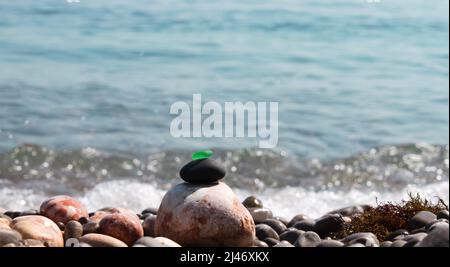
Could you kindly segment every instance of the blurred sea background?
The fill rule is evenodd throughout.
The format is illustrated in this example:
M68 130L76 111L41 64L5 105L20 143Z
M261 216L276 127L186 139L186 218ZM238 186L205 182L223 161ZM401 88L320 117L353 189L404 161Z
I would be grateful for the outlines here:
M428 198L449 200L449 2L440 0L328 0L232 1L116 0L23 0L0 2L0 206L9 209L37 208L46 196L58 194L69 194L80 198L91 210L108 206L121 206L137 210L157 206L166 190L182 180L177 179L179 169L190 159L190 153L199 149L214 149L216 158L228 168L226 181L242 199L254 193L276 214L288 217L300 213L318 216L333 209L355 204L373 204L384 201L399 201L411 193L420 193ZM169 114L170 105L177 101L191 102L193 93L201 93L205 101L279 101L279 144L275 150L258 149L256 139L177 139L170 136L169 126L174 116Z

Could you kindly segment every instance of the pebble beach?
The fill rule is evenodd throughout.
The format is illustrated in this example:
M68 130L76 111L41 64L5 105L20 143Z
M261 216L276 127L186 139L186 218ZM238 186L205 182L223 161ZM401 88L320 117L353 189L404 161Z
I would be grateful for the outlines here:
M23 211L11 211L0 208L0 246L5 247L215 247L219 246L230 247L449 247L449 217L448 206L443 202L433 204L417 199L413 199L402 207L389 204L378 208L397 208L402 212L409 206L425 205L425 209L433 209L434 213L428 210L415 210L409 218L402 218L402 213L394 213L394 218L388 218L391 213L383 213L372 226L374 231L356 232L347 231L356 222L363 222L362 218L375 217L377 208L366 205L351 206L332 211L318 218L313 218L305 214L298 214L291 218L278 217L276 212L265 206L257 196L250 196L241 201L225 182L226 170L211 158L199 158L188 163L180 170L180 176L184 181L171 188L165 195L158 207L151 207L139 212L133 211L123 207L107 207L94 211L88 211L83 203L69 196L57 196L44 200L38 209ZM404 228L390 229L388 234L378 232L380 226L393 219L404 219Z

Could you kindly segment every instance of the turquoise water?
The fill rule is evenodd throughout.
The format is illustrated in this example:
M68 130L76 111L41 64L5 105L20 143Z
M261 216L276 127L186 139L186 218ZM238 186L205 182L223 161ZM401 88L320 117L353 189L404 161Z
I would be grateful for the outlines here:
M101 181L137 178L148 183L173 177L192 150L213 148L233 172L231 179L237 187L254 188L263 183L275 186L298 185L298 180L308 180L314 188L337 184L359 185L365 188L381 183L385 187L431 184L444 181L443 197L448 198L449 80L449 2L440 0L383 0L373 3L364 0L246 1L103 1L24 0L0 2L0 179L1 191L15 206L14 195L28 196L30 188L38 188L53 193L87 191ZM201 93L206 101L279 101L279 144L275 152L255 150L257 140L193 139L175 139L170 134L170 105L176 101L192 101L193 93ZM43 180L52 182L52 186L36 185ZM33 163L29 158L36 154L43 156ZM78 182L88 177L91 182ZM375 161L366 161L371 154ZM316 170L323 164L325 171Z

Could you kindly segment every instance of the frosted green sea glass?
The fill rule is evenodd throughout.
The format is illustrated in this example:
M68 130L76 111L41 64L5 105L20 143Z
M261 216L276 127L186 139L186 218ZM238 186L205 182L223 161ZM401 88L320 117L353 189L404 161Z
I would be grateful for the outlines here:
M192 154L192 160L206 159L211 157L213 154L214 153L210 150L203 150L201 151L197 151Z

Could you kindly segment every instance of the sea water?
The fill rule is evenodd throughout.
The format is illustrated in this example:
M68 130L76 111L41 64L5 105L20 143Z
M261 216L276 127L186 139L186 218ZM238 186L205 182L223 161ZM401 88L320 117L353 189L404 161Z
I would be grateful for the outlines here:
M216 158L229 170L226 179L241 199L253 193L276 213L288 217L300 212L318 216L331 209L354 204L374 204L378 201L398 201L417 191L429 198L449 200L448 170L449 166L449 1L392 0L370 1L361 0L249 1L113 1L22 0L0 2L0 206L10 209L36 208L45 197L57 194L69 194L78 197L92 209L108 206L122 206L137 210L158 205L165 191L178 182L178 170L187 162L192 151L200 149L214 149ZM276 149L258 149L255 139L194 138L173 138L170 133L170 106L177 101L190 102L195 93L201 93L205 101L279 102L279 141Z

